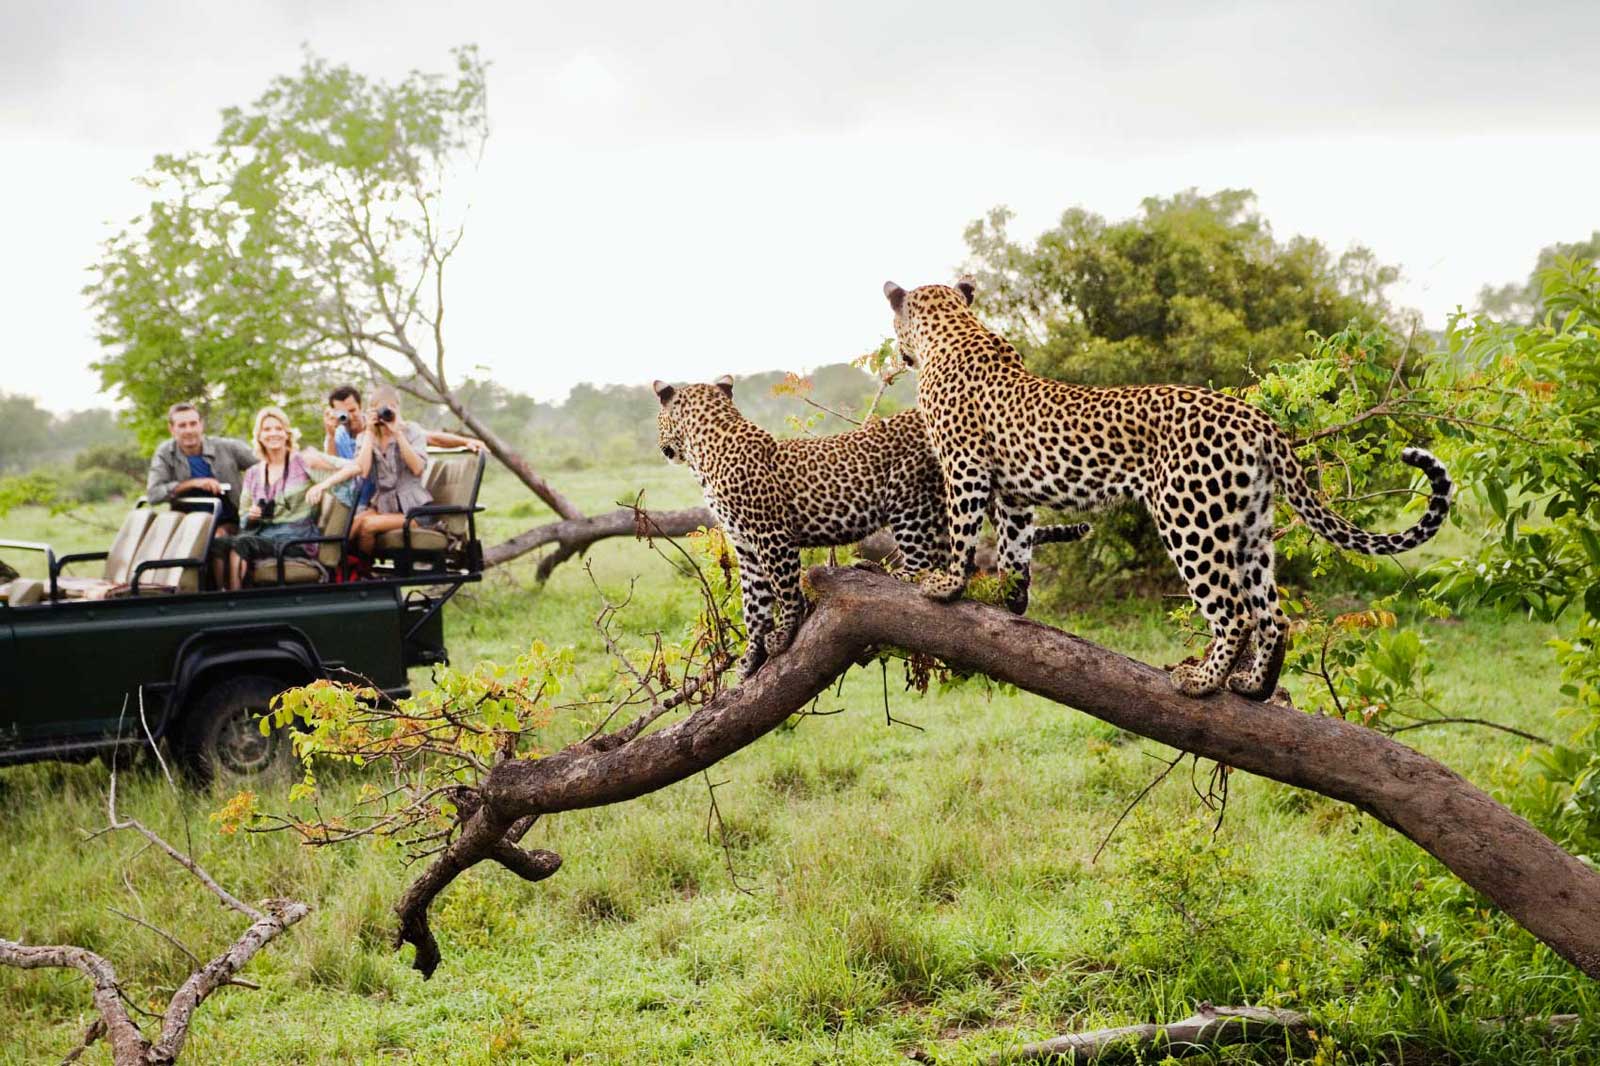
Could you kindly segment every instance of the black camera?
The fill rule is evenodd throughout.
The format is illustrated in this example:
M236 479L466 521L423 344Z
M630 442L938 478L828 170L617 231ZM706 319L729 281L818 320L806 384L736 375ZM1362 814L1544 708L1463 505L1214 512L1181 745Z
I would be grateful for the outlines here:
M260 521L264 523L270 521L274 516L276 505L276 498L261 498L255 501L260 513Z
M377 417L379 421L386 423L393 423L396 417L396 411L391 407L385 406L379 408L377 412Z

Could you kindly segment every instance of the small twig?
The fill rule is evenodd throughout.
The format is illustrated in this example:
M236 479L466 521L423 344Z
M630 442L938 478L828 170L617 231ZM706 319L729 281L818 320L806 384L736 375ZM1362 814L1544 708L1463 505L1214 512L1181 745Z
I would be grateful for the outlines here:
M1484 719L1472 717L1441 717L1437 718L1421 719L1401 726L1386 726L1379 730L1390 736L1413 729L1437 725L1456 724L1475 725L1500 731L1546 746L1551 746L1553 741L1530 732Z
M1141 801L1158 785L1162 782L1185 757L1188 753L1180 750L1171 761L1164 764L1163 768L1134 798L1124 809L1097 848L1091 860L1091 864L1095 863L1108 845L1123 822Z
M754 892L740 883L739 876L734 865L725 825L716 796L716 790L729 782L711 783L708 772L702 770L702 777L708 788L709 803L705 833L707 843L711 843L711 828L714 821L717 828L719 842L722 849L727 871L734 888L741 893L750 896L754 896Z
M880 659L882 682L883 703L886 721L886 725L891 727L896 724L909 726L920 732L925 732L924 727L908 721L897 719L893 716L890 710L889 693L887 683L887 659Z
M114 914L149 930L161 937L188 957L196 967L202 966L204 961L173 935L149 922L134 915L129 914L116 908L107 908Z

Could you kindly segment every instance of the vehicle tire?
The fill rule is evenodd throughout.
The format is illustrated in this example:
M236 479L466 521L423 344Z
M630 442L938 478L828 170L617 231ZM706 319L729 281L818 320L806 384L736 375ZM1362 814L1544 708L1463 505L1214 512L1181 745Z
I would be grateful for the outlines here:
M178 732L178 755L188 770L202 783L269 780L286 776L293 759L292 743L287 731L276 729L264 736L260 730L260 717L270 709L272 698L293 685L279 678L262 675L240 675L220 681L192 700Z

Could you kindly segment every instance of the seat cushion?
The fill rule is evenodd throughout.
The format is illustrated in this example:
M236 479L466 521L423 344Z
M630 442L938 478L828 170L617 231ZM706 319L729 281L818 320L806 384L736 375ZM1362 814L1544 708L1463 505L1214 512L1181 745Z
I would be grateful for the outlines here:
M209 544L213 520L213 512L184 512L177 527L171 535L163 553L153 558L185 559L204 562ZM194 592L200 588L201 567L170 567L147 572L139 583L142 592L146 586L175 588L184 592Z
M413 527L411 534L411 545L414 550L431 551L444 551L449 546L449 537L441 530ZM405 545L403 531L393 530L379 535L376 543L380 552L385 554L404 550Z
M284 561L284 583L289 584L298 584L321 583L327 580L328 570L315 561L304 557L287 557ZM273 559L263 559L256 562L251 571L251 578L255 585L275 585L279 581L277 562Z
M104 580L112 583L125 582L130 578L131 562L157 513L148 508L136 508L127 515L109 549L102 574Z
M38 579L18 578L4 585L0 585L0 602L4 602L14 607L30 606L43 602L46 594L44 582Z

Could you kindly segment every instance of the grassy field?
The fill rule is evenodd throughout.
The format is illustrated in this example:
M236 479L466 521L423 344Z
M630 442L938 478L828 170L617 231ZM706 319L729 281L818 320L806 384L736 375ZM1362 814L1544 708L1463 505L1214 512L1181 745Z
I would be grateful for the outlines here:
M923 699L904 692L896 668L888 676L894 715L923 728L886 724L877 667L850 673L831 717L800 718L715 768L730 850L706 838L707 782L693 779L630 804L543 820L527 841L562 853L563 871L537 886L485 865L462 877L434 907L446 962L424 983L389 946L391 904L409 874L394 854L367 847L309 851L283 835L220 835L207 817L223 796L175 793L149 773L126 782L122 806L178 840L244 898L289 894L317 909L249 967L261 991L226 990L200 1010L187 1060L197 1063L589 1062L888 1063L921 1046L943 1063L974 1063L1040 1035L1186 1015L1200 1001L1288 1006L1312 1015L1321 1044L1306 1063L1592 1063L1596 987L1477 898L1411 843L1346 806L1239 773L1219 832L1180 770L1153 792L1095 862L1095 848L1168 751L1043 700L971 684ZM0 771L0 937L90 945L114 960L137 1002L164 997L189 968L179 950L110 911L115 907L175 930L201 955L229 943L237 925L173 866L120 837L83 838L103 821L104 768L47 764ZM1425 626L1443 708L1557 736L1558 678L1544 644L1553 631L1518 619L1487 615ZM588 572L572 562L539 587L526 559L463 594L447 617L455 660L511 657L530 640L577 645L585 669L607 668L591 620L601 604ZM74 973L0 971L0 1064L58 1061L91 1017L85 982ZM696 608L690 585L642 546L618 540L591 552L593 580L613 594L640 578L628 625L673 632ZM1526 801L1526 742L1478 729L1412 731L1406 738L1510 802ZM1046 619L1147 662L1170 662L1183 654L1157 603L1134 602ZM581 507L607 507L630 485L663 508L697 501L683 468L652 466L562 478ZM18 510L0 521L0 536L56 537L60 551L102 546L109 533ZM546 513L499 477L489 486L487 540L538 522ZM1559 1044L1519 1020L1561 1011L1584 1014L1590 1028ZM1214 1061L1285 1062L1282 1048ZM115 526L119 508L109 504L90 518ZM362 782L354 775L331 787L353 793Z

